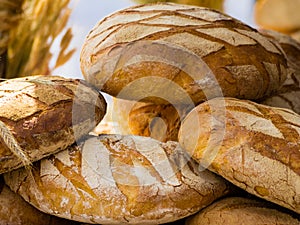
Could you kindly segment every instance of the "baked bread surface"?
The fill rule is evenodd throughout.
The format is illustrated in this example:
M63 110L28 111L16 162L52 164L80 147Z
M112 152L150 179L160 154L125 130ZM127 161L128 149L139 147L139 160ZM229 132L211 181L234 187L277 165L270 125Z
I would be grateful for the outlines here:
M227 98L217 98L199 105L188 114L182 124L179 134L179 140L180 144L193 158L212 171L220 175L239 187L252 194L292 210L298 213L300 212L300 151L300 116L292 111L287 109L271 107L255 103L250 101Z
M287 75L287 64L285 56L280 47L262 35L256 30L229 16L211 9L193 6L168 3L157 3L134 6L117 12L101 20L91 31L83 44L80 61L82 72L86 80L112 96L132 100L144 99L156 103L165 103L165 99L172 104L197 104L211 98L224 96L248 99L259 99L269 95L278 89L285 80Z
M87 223L112 224L157 224L175 221L188 216L207 206L216 199L228 193L230 186L225 180L207 170L201 171L196 163L186 158L186 153L174 142L162 143L150 138L137 136L102 135L98 137L89 137L78 146L74 145L66 150L35 163L31 170L21 169L5 174L5 181L12 189L37 208L45 212L65 218Z
M0 83L0 173L6 172L13 169L29 164L46 156L64 149L85 135L95 127L102 119L106 111L106 101L100 93L85 82L80 80L70 79L57 76L30 76L32 77L17 78Z
M186 221L185 225L242 225L272 225L276 224L293 225L299 225L300 221L288 213L284 212L274 205L267 202L256 199L253 199L241 197L229 197L215 202L195 215L190 218Z

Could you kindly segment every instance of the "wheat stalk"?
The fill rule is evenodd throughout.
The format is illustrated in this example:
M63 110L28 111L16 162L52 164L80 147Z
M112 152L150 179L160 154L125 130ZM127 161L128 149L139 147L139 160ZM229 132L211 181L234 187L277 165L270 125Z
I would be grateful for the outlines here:
M17 18L22 17L18 21L17 25L9 28L9 32L7 48L7 61L5 73L5 78L12 78L40 74L50 74L57 67L62 65L69 60L75 51L75 49L69 50L67 49L72 38L71 28L65 29L71 13L71 9L68 6L70 0L24 0L22 4L22 14ZM61 35L63 36L60 47L60 51L54 67L50 69L50 61L53 57L51 51L51 47L55 40Z
M19 21L21 12L22 12L21 8L22 6L23 0L13 0L15 1L7 0L0 0L0 22L1 20L0 27L0 55L1 55L6 51L8 43L9 37L8 39L9 34L9 30L13 28L17 23Z

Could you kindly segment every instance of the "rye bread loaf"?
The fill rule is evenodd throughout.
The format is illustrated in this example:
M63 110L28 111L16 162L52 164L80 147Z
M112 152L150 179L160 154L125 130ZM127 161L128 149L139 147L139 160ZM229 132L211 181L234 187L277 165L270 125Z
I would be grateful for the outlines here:
M86 80L104 92L116 97L134 100L144 99L156 103L162 103L166 100L173 104L196 104L218 96L226 96L249 99L258 99L269 95L280 87L287 75L287 65L285 57L279 46L278 46L262 35L256 30L229 16L208 8L168 3L157 3L134 6L114 13L101 20L91 31L84 42L80 57L81 69Z
M6 184L5 186L3 178L1 175L0 180L0 224L3 225L62 225L73 225L78 224L73 221L70 221L56 217L43 213L32 206L25 201L18 195L9 189L9 188Z
M281 107L291 109L300 115L300 43L294 39L287 35L278 32L267 30L260 30L261 33L279 44L282 48L286 55L287 60L290 71L287 78L282 87L274 95L264 99L260 103L264 104L277 107Z
M0 83L0 173L6 172L13 169L29 164L46 156L66 148L94 128L100 121L104 115L106 110L106 102L99 92L83 81L55 76L32 76L21 78L8 80Z
M230 98L216 98L199 105L188 114L183 122L179 132L179 141L182 147L196 160L205 167L227 179L234 184L250 193L287 208L300 214L300 116L292 111L287 109L271 107L249 101Z
M256 199L252 199L239 197L229 197L215 202L195 215L191 217L186 221L185 225L251 225L273 225L277 224L292 225L300 225L300 220L287 213L282 211L274 205L267 202Z
M159 224L174 221L192 214L198 211L229 191L229 187L225 180L207 170L200 171L198 165L191 160L187 161L186 152L179 147L177 142L162 143L150 138L137 136L102 135L98 137L90 136L78 146L74 145L66 150L35 163L31 171L23 168L4 174L6 183L26 200L42 211L65 218L87 223L112 224Z

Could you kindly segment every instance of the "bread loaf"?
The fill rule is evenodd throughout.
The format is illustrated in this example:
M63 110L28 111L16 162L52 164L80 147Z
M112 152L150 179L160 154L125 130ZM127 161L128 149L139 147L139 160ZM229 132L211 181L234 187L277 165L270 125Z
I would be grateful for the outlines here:
M79 80L69 79L57 76L33 76L23 78L13 79L0 83L0 173L6 172L24 165L28 165L32 162L40 159L50 154L66 148L94 128L100 121L105 114L106 106L105 100L100 93L84 82Z
M25 201L18 195L13 192L4 184L3 178L1 175L0 180L0 224L3 225L59 225L57 224L64 225L73 225L77 224L73 221L70 221L56 217L52 216L46 214L41 212L29 204Z
M190 218L186 221L185 225L248 225L273 225L277 224L292 225L300 225L300 220L293 218L290 214L283 212L278 209L274 205L267 202L254 199L245 198L239 197L229 197L215 202L211 205Z
M179 104L196 104L218 96L226 96L250 99L258 99L269 95L280 87L286 78L287 71L287 65L285 57L280 48L254 29L231 17L211 9L193 6L168 3L158 3L135 6L119 11L101 20L89 34L84 43L81 53L80 63L82 72L86 80L105 92L116 97L134 100L146 100L156 103L165 103L164 99L174 105Z
M215 172L246 191L257 196L292 210L298 213L300 213L300 146L300 116L292 111L287 109L272 107L254 103L250 101L227 98L217 98L199 105L188 114L183 122L179 132L179 141L181 145L190 155L204 166Z
M200 171L198 165L186 159L186 153L174 142L162 143L150 138L137 136L102 135L98 137L89 137L78 146L74 145L66 150L35 163L30 171L23 168L5 174L5 181L12 189L37 208L45 212L65 218L87 223L112 224L159 224L174 221L192 214L229 192L229 185L221 178L206 170Z
M178 141L178 132L181 122L189 111L191 110L192 106L186 105L159 104L151 103L152 102L134 101L126 100L118 98L113 98L113 104L111 104L111 119L115 125L114 133L121 134L130 134L142 136L150 137L163 142L170 141ZM105 130L100 125L97 129L99 134L101 130Z
M178 132L182 121L187 114L191 109L191 108L184 105L161 104L137 102L130 111L128 117L128 125L132 133L136 135L152 137L153 138L163 142L170 141L178 141Z
M266 30L260 30L261 33L279 44L282 48L286 55L287 60L290 71L286 80L283 85L276 94L262 100L261 103L268 105L277 107L281 107L291 109L300 115L300 43L294 39L287 35L279 33L274 31Z

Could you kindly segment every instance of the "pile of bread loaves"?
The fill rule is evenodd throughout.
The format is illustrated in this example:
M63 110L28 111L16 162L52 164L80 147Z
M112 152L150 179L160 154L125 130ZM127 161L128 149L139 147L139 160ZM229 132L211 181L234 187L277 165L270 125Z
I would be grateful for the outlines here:
M258 31L229 16L208 8L166 3L158 3L135 6L119 11L101 20L89 34L82 48L80 64L85 80L69 79L57 76L35 76L13 79L0 83L0 171L3 175L0 181L0 224L48 225L53 224L158 224L215 225L300 224L300 114L299 86L300 82L300 44L287 36L269 31ZM133 106L128 114L129 127L133 134L98 134L93 131L106 114L107 105L100 91L114 96L119 105L128 102ZM112 118L122 117L121 112L116 110Z

